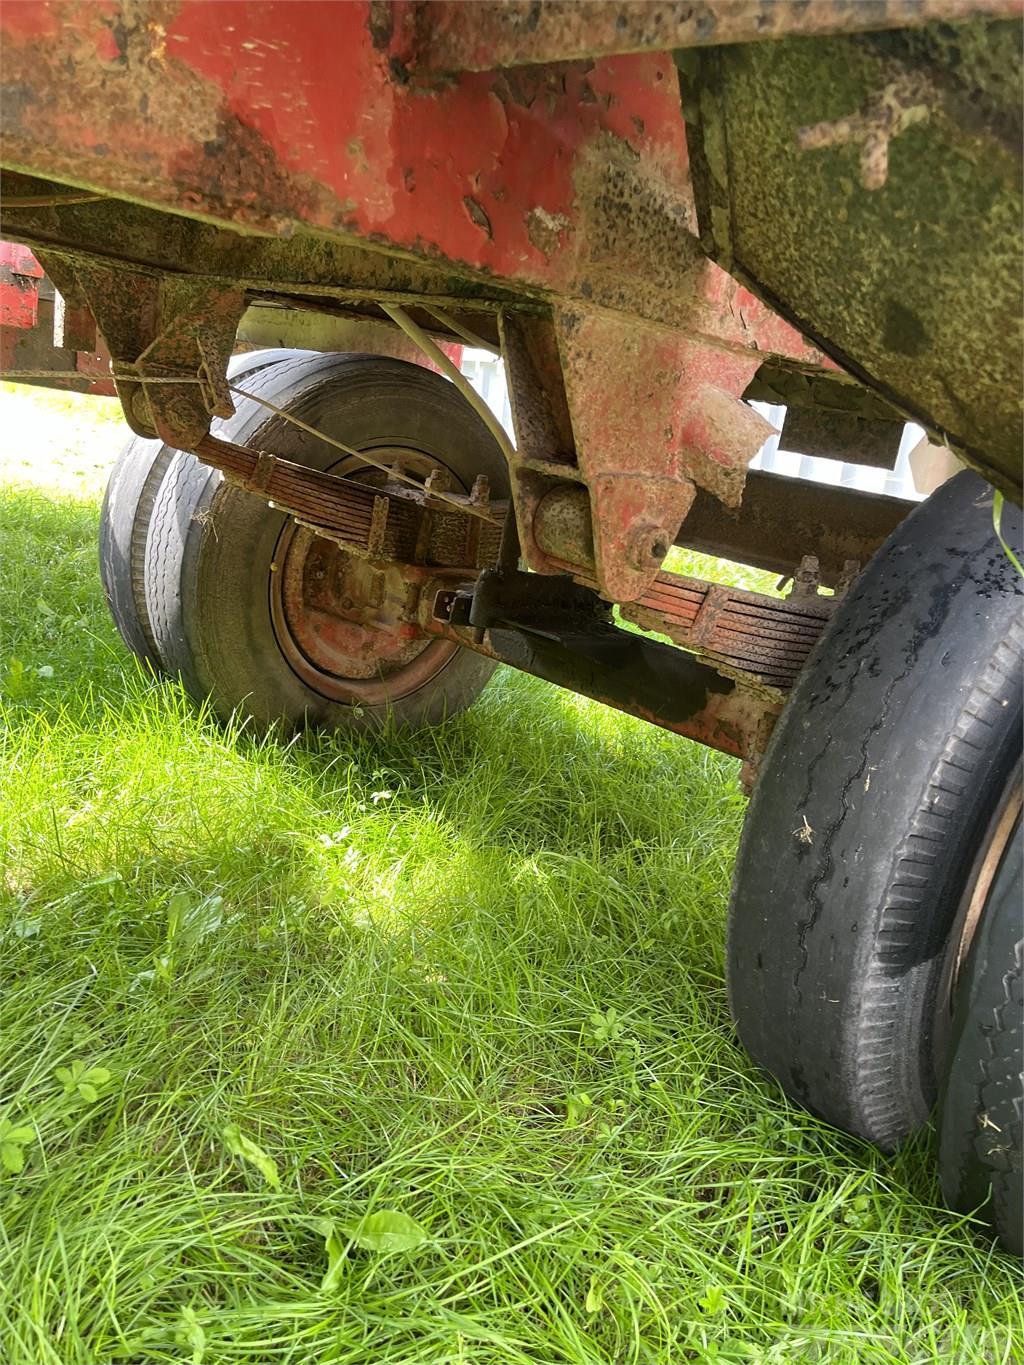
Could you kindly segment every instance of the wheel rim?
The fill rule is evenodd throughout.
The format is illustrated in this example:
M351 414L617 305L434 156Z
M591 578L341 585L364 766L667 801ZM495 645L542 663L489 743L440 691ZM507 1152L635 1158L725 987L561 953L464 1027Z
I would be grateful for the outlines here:
M377 706L394 703L424 687L444 669L458 651L458 645L428 637L416 622L413 607L415 591L398 564L375 566L289 519L278 539L271 562L269 580L271 618L278 647L292 670L309 688L329 700L343 704ZM367 448L366 454L387 465L396 465L421 481L441 463L423 452L392 446ZM350 456L329 467L328 472L355 477L368 484L385 482L384 474Z
M988 831L987 836L975 862L965 894L966 905L953 968L951 988L955 990L962 966L967 957L979 921L1000 864L1024 804L1024 787L1019 770L1011 781Z

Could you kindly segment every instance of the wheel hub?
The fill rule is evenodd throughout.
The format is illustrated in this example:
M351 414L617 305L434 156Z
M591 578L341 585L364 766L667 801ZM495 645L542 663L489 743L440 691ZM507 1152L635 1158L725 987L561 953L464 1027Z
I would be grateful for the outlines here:
M406 582L398 565L376 566L303 527L295 525L287 538L282 559L275 561L281 578L281 613L287 636L311 664L324 674L340 678L358 679L387 677L411 662L430 643L407 611L415 586Z
M416 618L420 582L396 562L371 562L290 519L277 542L270 574L271 614L278 645L293 671L310 687L333 701L376 704L396 701L423 686L442 669L459 647L425 635ZM375 448L371 453L375 460L401 464L403 471L424 479L437 462L413 451ZM373 486L382 484L387 476L345 459L330 470Z

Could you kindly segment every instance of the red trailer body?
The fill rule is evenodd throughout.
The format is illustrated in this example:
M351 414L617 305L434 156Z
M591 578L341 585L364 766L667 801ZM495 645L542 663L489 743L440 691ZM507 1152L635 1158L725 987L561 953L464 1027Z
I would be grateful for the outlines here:
M416 334L500 345L507 367L518 440L508 451L511 509L522 564L537 573L583 572L606 600L644 609L674 539L785 569L809 552L830 584L869 555L906 509L848 495L840 512L746 472L769 429L744 398L780 397L801 417L804 439L893 447L890 435L908 415L1011 491L1019 486L1013 345L988 343L1019 330L1019 283L1005 265L1020 181L1010 164L1013 74L1004 50L1017 0L794 6L728 2L669 6L272 2L180 4L178 0L9 0L0 17L4 48L4 232L36 250L61 298L64 351L93 350L93 321L112 358L113 378L133 429L193 450L234 406L223 375L244 315L285 343L299 332L322 350L349 346L353 328L391 324L397 306ZM951 158L969 169L948 186L977 210L968 258L952 200L939 228L972 285L953 289L907 236L907 205ZM865 226L875 222L878 252L898 251L899 299L873 274ZM761 721L728 747L752 755Z

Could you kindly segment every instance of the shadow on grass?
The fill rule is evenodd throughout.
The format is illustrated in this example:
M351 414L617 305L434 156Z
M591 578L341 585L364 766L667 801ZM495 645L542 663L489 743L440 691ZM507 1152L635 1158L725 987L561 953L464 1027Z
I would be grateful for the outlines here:
M12 572L3 585L0 728L6 732L9 808L0 821L8 971L97 976L93 989L119 1009L144 1009L151 976L173 952L174 906L210 907L227 930L196 998L231 987L242 996L298 966L311 969L341 950L448 962L464 951L490 960L487 976L509 975L531 993L547 980L552 997L601 1009L610 998L662 1003L652 1016L669 1022L695 990L706 997L690 1006L712 1030L728 1029L720 978L724 903L743 806L731 760L532 679L501 669L474 708L430 731L298 737L288 743L219 724L172 683L159 683L143 671L117 638L104 602L96 562L97 510L74 499L6 489L0 511Z
M774 1358L780 1323L814 1321L786 1359L890 1332L894 1302L919 1300L924 1332L982 1312L1010 1322L1017 1283L932 1210L938 1196L926 1138L889 1159L793 1110L742 1056L728 1022L721 968L725 899L743 808L731 760L503 669L472 710L429 732L269 740L214 723L175 686L145 679L114 635L97 580L95 507L11 491L0 500L5 570L0 586L0 971L0 1027L12 1115L39 1120L8 1245L16 1254L8 1298L70 1362L100 1360L112 1304L138 1327L129 1358L153 1360L152 1342L178 1342L182 1301L200 1303L215 1355L261 1362L275 1330L282 1359L340 1358L336 1336L347 1322L360 1341L345 1358L363 1365L386 1358L380 1323L400 1324L402 1359L456 1359L443 1343L428 1357L422 1345L453 1289L445 1258L415 1262L417 1314L393 1269L353 1265L339 1313L325 1316L323 1242L307 1230L326 1214L343 1226L367 1210L366 1190L420 1218L475 1278L457 1325L481 1321L505 1365L504 1340L532 1333L520 1360L553 1360L551 1325L566 1321L574 1346L560 1360L618 1360L631 1332L653 1362L698 1357L737 1358ZM110 1069L111 1096L67 1119L55 1072L75 1061ZM280 1162L282 1189L270 1189L222 1148L223 1123L236 1123ZM628 1271L646 1298L617 1302L614 1286ZM598 1276L609 1302L598 1314L584 1306ZM22 694L9 696L12 659L22 661ZM727 1312L705 1312L713 1292L729 1295ZM120 1247L109 1269L96 1247Z
M675 806L681 823L689 816L687 795L695 784L708 784L733 819L742 808L733 761L533 679L500 670L475 708L435 729L412 734L307 735L280 747L280 763L329 798L343 772L355 771L382 790L395 781L421 803L457 776L475 810L474 826L486 815L507 843L527 847L545 844L554 813L562 836L565 818L575 809L581 826L594 815L595 803L607 808L600 832L617 846L642 843L667 834L660 815L652 829L651 810ZM32 490L0 490L0 525L7 567L0 588L0 688L12 727L28 724L32 715L60 716L65 726L109 735L114 715L124 708L131 715L152 706L165 715L181 709L174 685L158 684L136 662L117 637L103 598L96 559L98 512L93 505ZM245 726L224 728L205 717L200 732L219 747L229 742L240 756L267 752L267 741L252 737ZM494 795L501 798L501 816L491 808Z

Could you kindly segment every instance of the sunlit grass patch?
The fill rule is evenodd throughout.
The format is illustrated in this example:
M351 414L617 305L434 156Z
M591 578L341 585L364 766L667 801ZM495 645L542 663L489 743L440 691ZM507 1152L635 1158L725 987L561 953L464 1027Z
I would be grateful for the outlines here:
M1018 1270L939 1207L928 1134L889 1159L793 1110L749 1064L732 1037L721 975L727 883L744 810L732 761L529 679L502 671L473 711L429 733L274 742L213 722L170 684L158 684L128 659L107 618L95 568L96 502L11 487L0 496L0 791L0 1342L11 1365L173 1362L531 1365L698 1361L1012 1361L1022 1332Z

